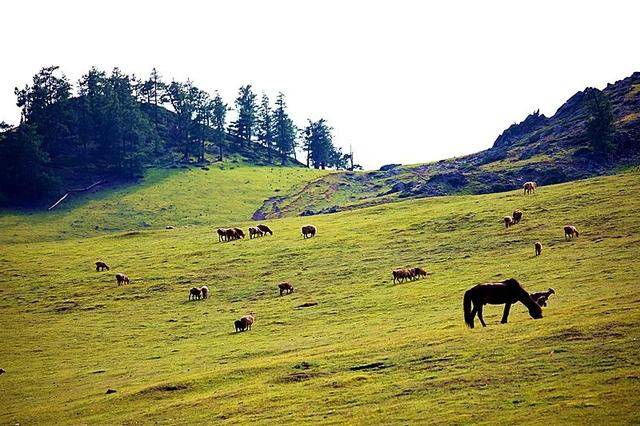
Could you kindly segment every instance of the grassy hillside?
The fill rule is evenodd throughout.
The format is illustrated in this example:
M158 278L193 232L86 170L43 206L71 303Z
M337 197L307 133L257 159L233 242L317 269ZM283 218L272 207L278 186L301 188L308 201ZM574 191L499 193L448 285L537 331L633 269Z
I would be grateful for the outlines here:
M520 191L490 195L428 198L309 218L294 217L266 222L274 229L274 236L219 244L212 226L198 226L200 210L223 219L228 209L251 210L246 202L216 210L232 192L218 191L181 195L193 205L154 219L166 195L150 184L136 211L118 219L121 229L133 229L141 219L158 225L196 223L170 231L157 229L115 233L89 238L74 237L91 231L92 215L103 215L101 202L88 202L66 213L88 223L81 232L69 232L64 215L48 223L41 216L15 229L5 217L2 234L15 233L20 241L0 245L0 366L8 371L0 377L0 423L73 424L259 422L440 423L640 423L640 321L637 255L640 251L640 218L637 214L640 171L541 188L534 196L523 197ZM464 290L479 282L516 277L530 291L556 288L542 320L531 320L521 304L513 306L509 324L499 324L502 307L490 306L484 311L488 328L465 329L461 310ZM408 265L422 265L431 273L427 279L392 286L390 269ZM247 177L276 186L285 185L266 176L270 169L237 169L240 189ZM258 317L251 332L233 334L233 321L250 310ZM207 284L213 292L209 300L187 302L189 287ZM505 231L500 219L515 208L524 210L523 223ZM561 227L569 222L580 228L581 238L565 243ZM308 220L318 227L318 237L303 241L298 228ZM276 283L289 279L297 289L291 296L278 297ZM113 276L119 271L129 273L132 285L117 288ZM99 258L113 266L110 272L96 273L92 265ZM160 175L158 183L177 192L182 186ZM24 241L32 230L37 240L66 235L58 241ZM533 241L544 243L542 257L533 256ZM115 196L106 205L113 212L130 203L117 205ZM311 300L318 306L298 308Z
M119 231L191 225L230 226L237 220L247 220L261 203L267 198L292 189L315 177L321 176L324 172L294 167L255 167L240 163L218 163L205 170L196 167L188 170L174 169L149 169L141 184L119 187L67 201L57 210L28 215L11 213L0 214L0 242L33 241L92 236Z

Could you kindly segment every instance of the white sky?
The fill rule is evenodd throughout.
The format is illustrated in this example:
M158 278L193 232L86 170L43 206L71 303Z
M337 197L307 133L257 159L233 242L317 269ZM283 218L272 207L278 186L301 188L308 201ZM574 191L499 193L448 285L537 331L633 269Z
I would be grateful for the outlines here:
M155 65L167 80L190 78L201 88L211 92L218 89L230 104L241 84L251 83L274 98L278 91L284 91L293 117L300 126L309 118L325 117L335 129L335 142L346 150L352 143L357 162L371 169L390 162L417 163L470 153L489 147L501 131L536 109L550 116L570 96L589 85L601 88L640 69L640 1L443 1L436 2L404 1L202 1L17 1L0 2L0 32L2 63L0 67L0 120L16 123L19 117L12 88L30 82L33 74L44 65L59 65L74 82L93 65L108 70L118 65L123 71L145 77Z

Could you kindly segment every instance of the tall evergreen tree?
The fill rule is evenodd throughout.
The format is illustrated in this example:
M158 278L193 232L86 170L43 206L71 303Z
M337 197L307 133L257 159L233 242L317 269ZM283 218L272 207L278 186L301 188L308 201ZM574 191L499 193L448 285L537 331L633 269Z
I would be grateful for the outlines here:
M219 161L222 161L223 157L223 147L225 139L226 119L226 114L228 109L227 104L224 103L219 93L217 91L212 102L212 128L213 143L219 147Z
M266 147L267 151L268 163L273 164L272 153L274 139L273 118L268 96L263 93L261 103L258 110L257 123L257 130L256 132L258 141Z
M614 120L610 102L605 93L597 89L589 89L588 93L587 106L588 112L590 116L587 125L587 135L595 152L601 156L602 160L605 160L612 147L612 138L614 131Z
M254 132L256 116L256 95L253 93L251 85L244 85L239 90L239 94L235 101L235 104L238 115L237 120L232 123L232 131L238 138L240 147L244 146L245 141L250 142Z
M176 126L179 142L182 146L183 161L188 162L190 158L191 152L192 137L191 133L192 127L192 122L196 109L196 101L195 96L197 92L190 80L185 83L174 81L167 87L167 94L174 111L177 115Z
M285 166L287 158L295 152L297 129L293 122L287 114L285 98L283 93L279 93L275 103L275 109L273 113L274 131L274 140L280 154L281 160L281 164Z

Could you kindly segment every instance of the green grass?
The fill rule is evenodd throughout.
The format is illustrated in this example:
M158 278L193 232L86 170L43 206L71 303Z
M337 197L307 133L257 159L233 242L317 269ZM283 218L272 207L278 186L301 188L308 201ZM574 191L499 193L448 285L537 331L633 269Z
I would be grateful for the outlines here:
M152 169L148 171L142 184L101 191L98 198L94 195L79 197L61 205L60 209L42 213L33 213L26 219L24 214L8 213L0 215L0 242L22 242L92 236L113 232L151 228L159 229L168 226L195 226L200 225L231 226L235 220L247 220L266 198L284 193L314 177L320 177L322 172L304 168L254 167L239 163L213 164L208 171L197 168L188 170Z
M640 217L637 213L640 173L635 172L541 188L532 196L523 196L520 191L489 195L419 199L312 218L294 217L269 221L275 236L219 244L213 227L206 224L163 230L114 233L79 239L64 214L49 222L43 217L22 217L21 225L5 226L2 233L16 233L18 242L0 244L0 366L8 371L0 377L1 424L20 424L243 423L277 424L282 423L524 423L637 424L640 420L640 332L639 289ZM489 306L485 311L486 328L465 329L461 309L463 291L476 283L515 277L530 291L556 288L542 320L531 320L522 304L513 306L509 324L499 325L501 307ZM226 192L214 192L202 197L183 195L192 202L178 214L156 220L155 207L147 213L153 224L198 222L197 211L213 212ZM390 270L406 265L422 265L432 274L426 279L392 286ZM100 201L88 201L65 214L82 215L87 222L107 220ZM251 332L233 334L233 320L252 310L258 318ZM160 185L180 191L179 176L170 176L144 187L147 194L156 194ZM206 284L212 291L210 300L187 302L188 288ZM507 231L500 219L516 208L524 210L524 221ZM564 242L561 226L571 222L582 232L578 240ZM298 227L308 221L318 226L318 237L303 241ZM289 279L297 289L291 296L278 297L276 283ZM245 168L230 172L255 176L256 182L272 182L258 176L270 170ZM122 270L132 278L131 286L117 287L113 275ZM113 266L110 272L96 273L92 265L99 258ZM147 202L129 194L132 207L141 211ZM382 361L383 368L354 370L355 366ZM542 257L533 256L533 241L544 243ZM239 203L237 220L253 209ZM124 230L134 214L117 219ZM166 193L148 197L160 206ZM318 301L317 307L295 308L307 301ZM238 178L238 192L255 185L245 184ZM42 237L67 235L65 239L45 241ZM26 240L32 222L35 241ZM118 391L106 396L108 387Z

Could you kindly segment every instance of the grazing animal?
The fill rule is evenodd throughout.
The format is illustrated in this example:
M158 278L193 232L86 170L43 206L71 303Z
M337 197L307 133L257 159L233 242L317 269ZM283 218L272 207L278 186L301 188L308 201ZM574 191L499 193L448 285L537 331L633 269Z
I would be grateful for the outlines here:
M555 294L555 292L553 288L549 288L547 291L541 292L532 293L530 296L538 305L542 307L546 307L547 305L547 300L550 296L551 294Z
M392 271L393 281L394 285L397 282L403 282L404 280L413 278L414 275L411 269L396 269Z
M423 269L419 267L413 267L415 268L411 268L410 272L411 272L413 278L419 279L421 277L425 277L427 276L427 272Z
M207 286L204 286L200 288L200 289L202 296L203 299L207 299L209 294L209 290Z
M238 332L244 331L246 329L245 324L246 323L239 319L234 321L235 331Z
M221 241L225 241L227 237L227 229L222 228L218 228L217 231L217 232L219 236L219 242Z
M257 227L265 234L273 235L273 233L271 229L266 225L262 224L259 224Z
M167 230L171 230L175 229L175 227L170 225L168 225L164 228Z
M505 228L510 228L508 227L513 226L514 222L512 217L510 216L505 216L503 219L505 226Z
M239 238L238 234L236 233L235 229L225 229L226 242L227 241L229 241L234 240Z
M249 227L249 233L250 239L256 237L262 236L264 235L263 231L256 227Z
M530 182L526 182L523 186L524 193L525 195L535 193L537 186L536 182L532 181L528 181Z
M244 232L242 230L238 228L234 228L234 230L236 234L236 238L244 238L245 236Z
M280 296L282 296L284 294L288 294L293 292L294 291L294 287L288 282L283 282L279 284L278 285L280 292Z
M0 368L0 375L1 375L7 372L2 368Z
M521 220L523 215L522 211L518 209L514 210L514 211L512 216L514 224L518 224Z
M255 314L252 312L247 314L240 318L240 320L244 323L245 327L245 329L251 330L252 326L252 325L255 321Z
M189 300L201 299L202 297L202 291L200 288L194 287L190 289L189 294Z
M571 225L568 225L564 227L564 231L565 239L571 239L575 236L577 238L579 237L579 233L576 227Z
M465 292L463 302L464 319L466 324L469 328L473 328L475 315L477 314L482 326L486 327L482 314L484 304L505 304L504 310L501 323L507 323L509 313L511 305L520 301L528 308L530 316L535 319L542 318L542 309L531 297L527 291L523 288L517 280L513 279L508 279L502 282L481 284L475 286Z
M302 226L301 230L304 237L305 238L315 237L317 231L315 226L311 225L304 225L306 226Z
M117 273L116 276L116 278L118 286L125 284L130 284L130 280L128 276L125 274L121 273Z
M95 262L97 272L100 271L109 270L109 266L104 262L100 261L96 261L98 262Z
M535 255L537 256L541 255L542 248L542 244L538 241L534 243L535 251Z

